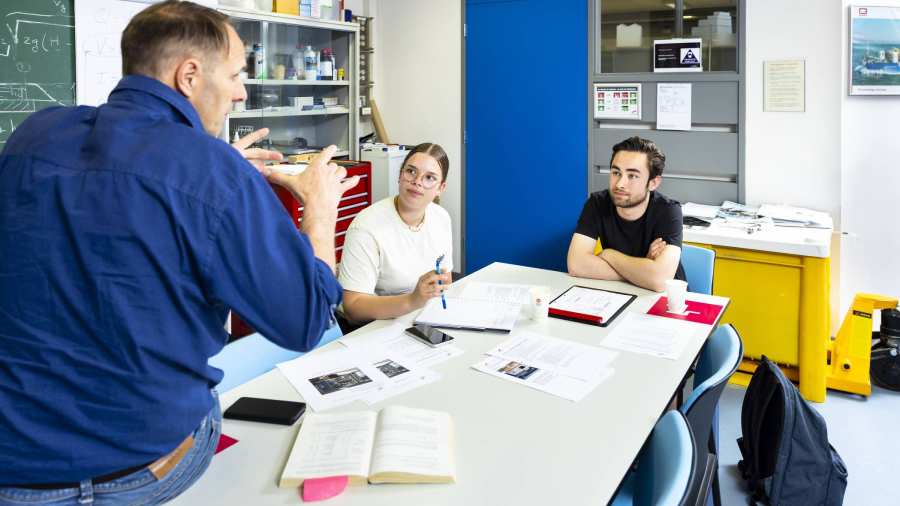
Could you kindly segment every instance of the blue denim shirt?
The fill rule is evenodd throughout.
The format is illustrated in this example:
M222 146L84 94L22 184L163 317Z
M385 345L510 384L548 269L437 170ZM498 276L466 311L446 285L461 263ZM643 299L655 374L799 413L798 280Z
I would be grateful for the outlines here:
M102 107L56 107L34 113L11 135L0 157L0 484L77 481L151 461L173 450L213 407L209 389L221 380L222 372L206 363L227 341L223 326L228 309L234 309L266 337L284 347L301 351L312 349L333 321L333 307L340 302L341 290L329 267L314 256L307 236L300 234L264 179L234 148L205 132L197 112L185 98L161 82L142 76L125 76Z

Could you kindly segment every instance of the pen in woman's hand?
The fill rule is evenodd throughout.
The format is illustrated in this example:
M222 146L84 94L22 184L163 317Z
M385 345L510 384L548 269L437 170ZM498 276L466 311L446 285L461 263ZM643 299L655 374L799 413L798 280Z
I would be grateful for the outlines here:
M435 272L440 275L441 274L440 269L440 264L443 260L446 255L442 254L436 260L436 265ZM441 291L441 300L443 309L447 309L445 297L443 291ZM438 282L439 285L443 285L442 280L439 279Z

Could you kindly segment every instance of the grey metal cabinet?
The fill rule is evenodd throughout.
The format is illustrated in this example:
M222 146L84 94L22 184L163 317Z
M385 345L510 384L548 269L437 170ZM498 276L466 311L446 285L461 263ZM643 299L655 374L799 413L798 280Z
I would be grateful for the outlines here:
M744 40L745 0L723 0L706 2L703 8L685 9L685 2L630 2L623 0L595 0L590 3L593 28L589 35L588 107L593 109L593 83L642 83L641 120L596 120L589 114L588 191L593 192L606 188L612 145L634 134L655 141L667 156L661 192L680 201L718 204L725 200L744 201L743 161L744 129ZM652 43L653 39L688 38L697 33L703 16L715 17L720 12L728 12L733 32L711 38L704 34L704 72L656 73L652 72ZM688 131L656 130L657 84L662 82L692 83L692 127ZM640 25L646 34L635 47L616 47L616 34L609 31Z

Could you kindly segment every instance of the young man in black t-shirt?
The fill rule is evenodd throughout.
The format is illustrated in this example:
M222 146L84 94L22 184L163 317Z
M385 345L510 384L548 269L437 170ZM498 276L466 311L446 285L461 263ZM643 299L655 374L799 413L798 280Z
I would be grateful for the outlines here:
M591 194L584 206L570 244L567 260L569 274L573 276L610 280L622 280L656 291L663 291L667 279L685 279L680 257L683 232L681 204L655 191L660 185L666 157L653 142L639 137L632 137L614 145L610 164L609 189Z

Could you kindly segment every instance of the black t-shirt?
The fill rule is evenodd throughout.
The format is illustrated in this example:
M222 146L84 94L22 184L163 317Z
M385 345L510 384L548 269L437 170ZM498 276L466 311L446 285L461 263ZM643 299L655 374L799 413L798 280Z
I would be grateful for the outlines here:
M595 239L599 238L603 248L611 248L633 257L646 257L651 243L658 238L662 238L668 245L682 246L683 233L682 212L680 203L657 192L652 192L647 209L643 216L633 221L627 221L619 216L607 189L591 194L585 204L577 224L576 233ZM685 274L680 262L674 279L685 280Z

